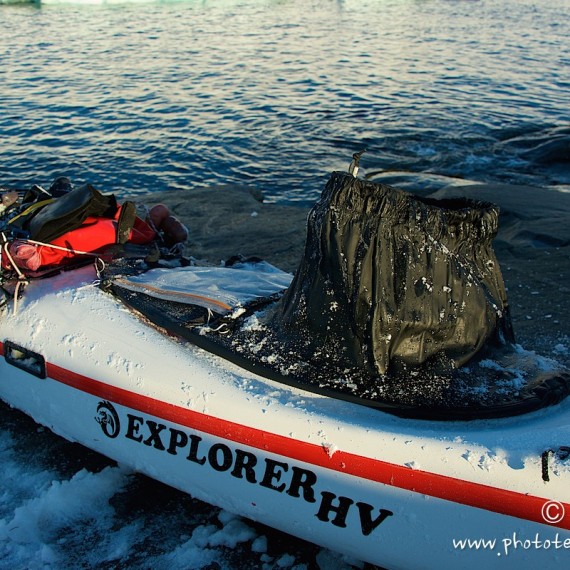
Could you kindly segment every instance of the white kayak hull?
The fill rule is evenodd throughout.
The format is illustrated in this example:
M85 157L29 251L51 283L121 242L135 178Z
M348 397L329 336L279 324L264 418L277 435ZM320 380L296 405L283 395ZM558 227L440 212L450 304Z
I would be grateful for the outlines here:
M442 422L402 419L373 409L278 384L250 373L187 343L166 336L141 321L112 297L93 285L94 271L86 268L29 284L15 315L12 306L5 307L0 319L0 398L59 434L202 500L347 555L391 569L500 567L507 568L555 567L570 557L570 464L555 452L570 443L570 401L516 418L466 422Z

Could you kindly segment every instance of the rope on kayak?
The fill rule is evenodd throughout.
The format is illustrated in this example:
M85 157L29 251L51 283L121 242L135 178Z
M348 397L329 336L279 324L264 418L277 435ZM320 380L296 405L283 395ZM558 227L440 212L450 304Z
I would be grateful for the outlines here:
M103 279L103 273L106 268L106 263L99 257L95 258L94 266L97 276L97 285L100 285Z
M18 310L18 300L20 293L20 289L23 289L29 282L28 278L25 275L16 264L9 250L9 242L5 238L4 234L2 234L4 241L2 245L2 250L4 254L7 258L9 263L18 276L14 293L14 314L17 314Z
M14 314L18 313L18 301L23 288L30 283L29 278L18 265L10 251L9 247L13 242L8 239L6 235L2 232L2 242L0 248L0 268L2 268L3 261L2 257L5 256L7 260L7 266L16 273L17 278L13 295L14 307ZM87 252L38 241L27 238L18 238L17 241L34 245L47 247L58 250L64 251L78 255L82 255L95 258L95 266L98 274L103 270L105 266L103 261L101 260L100 255L92 252ZM100 270L97 265L98 262L103 263L103 266Z
M43 246L58 250L80 255L85 255L90 256L96 258L100 258L99 254L91 252L87 252L71 248L60 246L55 245L50 243L42 242L29 239L21 239L17 240L22 242L29 243L35 245Z

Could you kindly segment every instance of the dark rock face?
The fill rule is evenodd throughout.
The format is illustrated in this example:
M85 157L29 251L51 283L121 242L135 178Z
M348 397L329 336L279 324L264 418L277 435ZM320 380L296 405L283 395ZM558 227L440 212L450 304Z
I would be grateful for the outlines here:
M520 136L504 141L503 145L518 150L521 155L537 164L552 164L561 163L570 164L570 127L554 127L539 130L533 133L526 133Z

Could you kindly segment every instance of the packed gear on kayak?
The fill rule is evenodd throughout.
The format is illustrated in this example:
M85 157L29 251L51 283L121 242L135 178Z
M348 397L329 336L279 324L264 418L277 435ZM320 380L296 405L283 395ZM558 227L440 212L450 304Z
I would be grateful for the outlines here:
M74 267L97 259L108 261L118 254L120 247L125 244L148 244L156 241L170 248L187 240L188 232L181 222L172 216L167 207L161 204L152 208L140 207L142 214L138 215L137 206L129 200L119 204L114 194L104 194L88 183L75 189L67 177L58 177L47 190L36 184L26 191L14 191L0 188L1 201L0 220L2 287L13 295L31 278L45 276L64 268Z

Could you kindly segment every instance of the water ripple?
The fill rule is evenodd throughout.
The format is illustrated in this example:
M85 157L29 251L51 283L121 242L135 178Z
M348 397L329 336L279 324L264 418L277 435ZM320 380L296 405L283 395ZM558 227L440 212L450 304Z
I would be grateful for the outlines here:
M4 31L0 46L0 126L3 180L24 184L61 174L134 193L226 181L261 186L272 201L312 201L319 193L323 177L331 169L344 168L356 148L369 147L364 167L371 171L384 168L429 171L478 179L551 185L568 183L568 165L561 150L568 139L564 134L551 157L559 157L554 169L537 150L534 138L569 124L567 98L569 61L564 47L570 34L569 8L528 0L491 2L314 0L309 11L301 0L282 1L216 2L103 7L63 6L40 8L0 6ZM509 144L510 138L530 137L527 145ZM511 23L516 9L517 25Z

